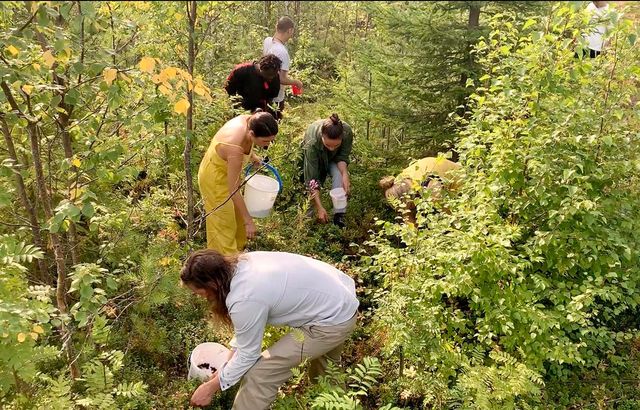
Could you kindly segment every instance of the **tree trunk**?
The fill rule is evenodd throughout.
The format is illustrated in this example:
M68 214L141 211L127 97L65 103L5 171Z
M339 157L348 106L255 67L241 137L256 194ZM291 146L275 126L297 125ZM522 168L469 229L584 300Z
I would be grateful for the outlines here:
M18 195L27 214L30 222L30 227L32 232L34 244L40 248L46 254L46 249L40 228L40 224L37 217L35 207L29 198L23 178L19 171L14 171L14 176L18 190ZM0 114L0 119L3 133L10 159L13 161L13 166L21 169L23 165L19 162L9 127L4 117L4 114ZM49 283L50 279L46 261L45 259L38 259L39 280L45 283Z
M184 146L184 162L186 178L187 200L187 241L190 241L193 235L194 228L193 224L194 220L194 209L193 186L191 166L191 157L193 130L193 113L194 109L193 100L193 91L188 89L187 92L187 97L189 104L186 117L185 148ZM190 1L187 3L188 25L189 38L188 41L188 71L192 78L194 74L195 52L194 43L195 29L197 14L197 5L196 1Z
M264 26L268 29L270 29L272 23L271 22L271 1L264 1L264 10L265 22Z
M65 103L64 99L65 95L60 93L61 99L59 106L63 111L60 112L58 118L58 127L61 134L65 157L70 163L73 157L73 153L71 137L68 130L68 125L73 107ZM76 226L74 222L70 221L68 236L68 242L72 263L74 266L80 262L77 249L79 241L77 235ZM69 200L71 197L71 190L72 192L74 182L77 181L77 169L74 165L73 167L76 171L74 176L67 179L67 193ZM64 81L59 79L59 85L64 86Z
M467 29L469 34L478 29L479 25L479 19L481 10L479 5L472 3L469 7L469 15ZM466 64L465 71L461 74L460 84L464 87L468 78L466 70L471 70L474 62L473 58L473 54L471 52L475 41L469 41L466 46Z
M35 170L38 194L44 213L46 219L49 220L53 217L50 198L46 184L42 163L40 158L39 131L36 123L28 117L23 114L16 102L7 83L3 80L0 85L12 109L23 118L27 120L27 130L30 140L32 157ZM55 258L57 272L56 299L58 309L60 314L64 315L68 313L68 307L66 301L66 272L65 257L59 234L50 233L50 236ZM72 341L72 334L63 321L61 327L61 334L65 351L69 365L71 378L75 379L79 377L79 370L74 360L74 351Z
M475 42L475 36L472 36L473 32L478 29L481 9L479 4L473 3L469 4L469 15L467 29L467 33L473 40L468 41L466 46L465 67L461 67L463 71L460 78L460 86L465 88L468 77L468 72L473 70L474 59L472 53L473 45ZM462 92L457 105L462 105L465 109L459 114L464 115L467 106L466 101L466 94Z

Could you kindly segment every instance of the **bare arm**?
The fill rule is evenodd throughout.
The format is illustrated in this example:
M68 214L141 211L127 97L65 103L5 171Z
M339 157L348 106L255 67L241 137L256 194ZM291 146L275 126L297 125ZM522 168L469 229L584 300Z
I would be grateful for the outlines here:
M288 75L288 70L280 70L279 74L280 78L280 84L283 85L295 85L300 88L304 87L303 86L302 82L298 80L290 78Z
M221 146L220 149L222 158L226 160L227 164L227 181L229 193L236 191L242 183L241 173L242 171L243 159L244 153L239 148L226 146ZM233 204L242 216L245 224L254 222L247 209L242 196L238 190L231 197Z
M347 194L348 195L350 194L351 186L350 181L350 177L348 171L348 164L344 161L340 161L336 164L341 174L343 187Z
M201 384L192 395L190 402L191 406L203 407L209 405L211 402L214 394L220 391L220 382L218 372L216 372L212 378L212 379L208 381Z
M228 161L227 180L228 188L230 193L238 189L242 182L241 174L243 159L243 154L235 155L229 156ZM239 190L233 194L231 198L235 207L243 217L245 224L253 221L247 209L242 196Z
M343 161L339 161L337 164L337 166L342 176L348 175L347 164L347 163Z

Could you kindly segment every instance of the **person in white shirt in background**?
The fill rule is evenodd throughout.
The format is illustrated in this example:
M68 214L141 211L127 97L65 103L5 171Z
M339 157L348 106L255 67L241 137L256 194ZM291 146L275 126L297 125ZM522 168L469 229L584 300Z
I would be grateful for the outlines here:
M192 253L185 263L180 275L182 283L194 293L207 299L215 318L232 326L235 334L229 359L208 381L201 384L192 395L191 404L195 406L208 406L216 392L227 389L243 379L233 404L233 410L256 410L267 409L276 397L279 387L292 376L291 369L310 358L309 375L312 380L324 373L328 360L339 362L343 344L355 328L359 303L356 296L354 280L329 264L301 255L282 252L249 252L231 256L224 256L214 250L206 249ZM295 329L261 353L265 324L289 326Z
M287 16L283 16L277 21L275 34L271 37L264 38L263 47L263 55L272 54L276 55L282 62L280 73L280 93L271 101L277 105L278 110L276 119L281 119L284 106L285 93L284 91L285 85L293 85L302 90L303 86L301 81L289 77L288 73L290 69L290 58L286 43L293 37L295 28L293 20Z
M598 20L604 20L610 9L607 1L591 1L586 9L592 16L592 22L597 24L595 27L591 28L590 32L585 34L584 37L588 46L589 57L594 58L601 53L604 44L603 37L607 29L607 25ZM586 56L587 50L583 50L583 56Z

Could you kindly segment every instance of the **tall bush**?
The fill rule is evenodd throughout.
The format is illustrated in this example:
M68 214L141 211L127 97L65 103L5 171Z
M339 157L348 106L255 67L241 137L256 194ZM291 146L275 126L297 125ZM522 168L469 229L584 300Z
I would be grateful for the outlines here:
M604 54L594 59L574 57L583 44L581 33L587 29L589 17L573 4L558 4L548 18L518 25L505 15L493 16L490 35L478 42L476 53L484 72L470 98L471 116L463 125L458 142L463 166L461 188L435 203L426 192L418 203L418 227L385 221L372 242L379 253L364 260L367 271L380 277L385 287L378 291L378 325L389 353L403 349L406 370L400 381L404 397L415 397L428 406L444 407L446 403L467 408L508 408L536 402L546 380L565 377L574 368L592 368L616 355L617 344L632 337L638 327L640 232L638 109L635 100L639 70L636 26L615 12L610 16L612 27ZM405 245L396 247L398 236Z

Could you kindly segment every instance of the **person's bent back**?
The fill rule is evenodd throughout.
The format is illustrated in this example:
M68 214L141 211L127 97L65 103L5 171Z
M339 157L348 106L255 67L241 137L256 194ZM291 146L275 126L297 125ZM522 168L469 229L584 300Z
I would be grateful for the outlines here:
M280 90L280 84L279 73L281 62L279 58L272 54L267 54L257 61L244 63L236 66L229 75L225 84L225 89L230 97L239 96L239 100L234 101L233 105L236 109L241 107L252 112L259 108L274 115L274 111L269 107L268 102L278 94Z
M234 409L267 409L276 396L279 387L292 376L291 368L310 358L310 375L312 379L323 373L329 361L339 361L343 343L355 328L358 303L353 279L329 264L305 256L282 252L249 252L236 257L225 257L213 250L202 250L190 255L181 273L181 281L196 294L208 298L217 317L233 325L235 336L233 357L209 381L202 384L192 396L192 404L201 406L209 404L214 393L226 389L243 380L234 402ZM266 324L291 326L297 329L297 335L291 332L260 354Z
M441 157L427 157L414 161L407 167L397 177L389 176L383 177L379 183L380 188L382 189L387 200L394 208L399 208L402 203L405 208L403 212L406 222L415 223L416 210L413 200L418 190L424 188L429 190L432 198L436 199L440 197L440 190L445 186L451 190L457 188L458 181L452 177L452 172L462 167L457 163Z

